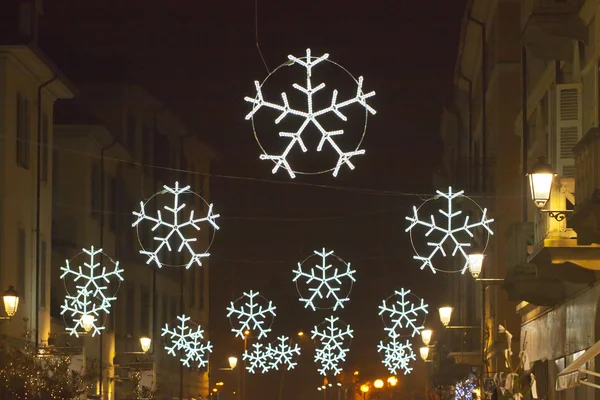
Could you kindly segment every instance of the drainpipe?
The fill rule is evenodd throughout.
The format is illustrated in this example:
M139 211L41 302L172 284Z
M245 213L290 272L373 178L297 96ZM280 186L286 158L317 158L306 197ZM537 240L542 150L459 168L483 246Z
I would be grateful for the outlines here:
M468 19L478 25L481 29L481 50L482 54L481 71L481 77L482 81L481 85L482 107L482 157L481 163L482 187L483 192L486 192L487 174L487 31L485 23L476 19L469 15Z
M40 276L41 260L40 253L41 237L40 233L41 225L41 163L42 139L41 135L42 125L42 91L47 86L59 78L55 75L54 77L38 86L37 93L37 146L36 191L36 268L35 321L36 338L35 343L36 355L39 348L39 341L40 337L39 330L39 313L40 301L39 297L40 287ZM48 174L48 166L46 166L46 174Z
M527 78L527 54L526 49L523 45L521 53L521 85L522 119L522 180L523 178L522 187L522 193L523 199L522 212L523 222L528 222L528 200L527 196L528 188L528 179L527 175L528 165L528 150L527 148L529 139L528 124L528 107Z
M109 149L117 144L117 139L113 136L112 142L104 147L100 150L100 180L101 184L100 193L101 198L100 201L100 236L99 245L102 250L103 248L104 231L105 219L105 167L104 163L105 159L105 152ZM103 397L103 384L104 380L103 371L103 334L100 335L99 358L100 380L100 388L99 392L101 400Z

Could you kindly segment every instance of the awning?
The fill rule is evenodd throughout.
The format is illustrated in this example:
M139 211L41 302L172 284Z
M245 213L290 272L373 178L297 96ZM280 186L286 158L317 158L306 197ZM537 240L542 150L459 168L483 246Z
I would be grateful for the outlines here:
M591 375L596 377L600 377L600 373L585 369L587 363L599 354L600 354L600 341L598 341L573 362L557 375L556 384L556 390L559 391L575 387L581 384L593 387L600 389L600 385L595 384L587 381L587 377L584 375Z

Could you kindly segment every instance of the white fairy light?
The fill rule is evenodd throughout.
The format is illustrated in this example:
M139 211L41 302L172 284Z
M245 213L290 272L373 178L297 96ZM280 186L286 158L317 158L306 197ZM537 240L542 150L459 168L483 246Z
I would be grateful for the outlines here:
M332 371L335 376L342 372L342 365L349 351L349 345L350 341L353 337L353 331L350 326L340 321L338 317L330 316L321 324L313 327L311 339L317 339L318 343L315 352L314 361L320 365L318 372L322 375L327 375L327 371ZM321 329L320 325L325 325Z
M230 302L230 306L227 307L227 318L229 318L232 325L232 332L241 338L244 338L244 331L249 330L252 332L258 332L258 339L266 337L271 330L270 324L266 324L267 318L274 318L276 307L257 292L252 291L244 292L242 296L235 301Z
M468 214L461 223L455 224L454 220L462 214L462 211L454 211L453 204L454 200L461 197L466 198L463 191L452 193L452 187L448 187L448 193L436 191L438 197L447 200L447 210L438 209L438 212L446 219L446 223L444 227L438 226L433 214L426 220L421 220L418 214L418 209L413 206L413 217L405 217L410 223L406 231L412 233L412 229L416 226L424 227L428 229L424 236L428 237L434 232L441 234L442 238L438 241L431 241L426 244L431 250L427 256L414 255L413 258L421 262L421 269L429 267L434 274L437 270L433 265L433 257L439 252L442 256L446 257L446 253L444 249L444 245L448 245L453 248L451 256L455 256L457 252L461 254L465 262L461 272L464 273L467 269L469 265L469 258L464 248L471 246L469 242L463 242L456 236L460 233L466 233L470 238L474 237L473 230L477 228L483 228L489 235L493 235L490 225L495 219L487 219L487 208L482 209L481 220L470 223Z
M383 301L381 306L379 306L380 311L379 316L386 314L391 321L391 326L384 329L390 334L396 334L400 335L404 329L410 331L411 338L417 335L424 329L425 318L428 313L428 306L423 300L417 297L408 290L401 288L400 291L395 291L394 295ZM420 303L415 303L410 300L409 294L420 300Z
M321 152L326 142L338 154L338 162L333 169L333 176L336 176L343 165L347 165L352 171L355 167L350 161L351 157L364 154L365 150L343 151L333 139L334 136L343 135L343 130L327 131L319 121L319 117L332 113L346 123L347 118L340 110L352 104L359 104L369 113L376 114L375 110L365 101L375 95L374 91L365 94L362 89L363 85L363 77L358 77L356 95L352 98L338 103L338 90L333 90L331 102L328 107L318 110L313 109L313 95L325 87L325 82L313 87L312 76L312 71L314 67L324 61L328 61L329 54L325 54L320 57L311 57L311 50L307 48L305 57L288 56L290 64L285 65L300 65L306 69L306 87L295 83L293 88L305 94L307 99L307 110L303 111L292 108L284 91L281 95L281 104L266 101L263 96L261 83L255 80L256 98L245 97L245 100L253 105L252 109L246 116L246 120L253 119L255 114L263 107L282 112L275 120L275 124L279 124L287 115L297 116L304 119L295 132L279 132L280 137L291 139L281 154L275 155L265 153L260 156L260 160L271 160L276 163L271 173L275 174L279 168L284 168L293 179L296 175L287 158L294 147L298 145L303 153L308 151L302 139L302 135L306 128L311 124L321 133L321 138L317 147L317 152Z
M243 360L248 362L246 366L247 371L253 374L258 372L259 373L264 373L268 372L271 366L270 360L271 358L271 352L269 348L263 349L263 345L258 342L252 343L252 350L246 350L243 354Z
M159 258L159 253L165 249L169 252L175 251L169 242L172 238L178 239L179 244L176 248L177 253L185 249L190 257L189 261L184 265L188 270L195 262L198 266L202 266L201 259L211 256L207 251L198 253L193 249L192 244L197 240L195 237L187 238L182 230L187 227L191 227L198 231L201 229L198 224L205 222L211 225L216 230L220 229L215 220L221 215L213 214L213 204L208 204L208 211L206 217L194 218L194 210L191 210L188 218L180 218L180 214L187 204L180 202L180 195L191 193L197 195L190 191L190 185L180 188L178 182L176 182L173 188L164 185L164 190L157 194L168 194L173 196L172 206L164 205L164 210L173 215L169 222L164 220L160 210L157 211L157 216L153 217L147 214L145 208L147 203L140 202L140 211L134 211L133 213L137 218L131 227L137 227L143 221L148 221L154 224L150 231L154 232L161 227L168 229L168 233L163 237L154 237L153 240L158 244L153 251L142 248L139 253L148 257L146 264L155 263L159 268L163 268L163 264Z
M348 293L341 294L343 280L350 281L350 285L356 281L353 275L357 272L351 268L349 263L345 262L335 255L333 251L327 251L324 249L320 252L314 250L314 254L320 258L320 263L316 264L310 268L310 273L303 270L302 264L310 259L305 260L303 263L298 263L298 268L293 271L295 275L293 281L298 285L299 280L303 280L308 288L309 295L306 299L300 292L301 297L300 301L304 303L306 308L310 308L314 311L318 308L333 308L334 311L344 307L344 303L349 301ZM345 270L341 271L327 263L327 259L332 256L344 264ZM328 307L320 304L329 300L333 300L334 304Z
M292 345L291 339L285 336L281 336L276 339L275 344L269 344L267 348L270 358L270 368L277 370L280 365L286 367L287 370L291 370L295 368L297 364L294 357L300 355L301 350L298 344L296 343Z
M408 339L404 342L399 341L399 336L393 332L389 334L389 341L381 341L378 345L378 352L383 354L383 363L390 372L391 374L395 375L402 370L405 376L406 375L413 371L409 364L411 360L416 360L416 356L412 349L412 345Z
M121 274L123 270L119 268L119 262L106 257L114 266L113 270L107 272L107 268L101 264L98 260L102 254L102 249L95 249L91 245L90 249L82 249L83 253L90 259L74 269L71 268L72 261L66 260L65 265L60 268L62 272L59 279L71 279L76 285L76 295L67 294L64 303L61 307L61 316L69 312L75 321L75 326L65 328L70 334L79 337L80 328L87 332L92 331L92 336L100 334L104 327L96 324L101 313L110 313L111 303L116 300L116 296L107 294L109 289L108 285L111 280L123 281Z
M177 316L178 324L172 330L167 322L163 328L161 336L167 338L167 343L164 348L172 356L177 357L176 351L183 351L184 357L180 359L184 366L189 367L191 362L197 363L198 368L206 367L208 363L208 356L212 351L212 344L208 341L204 342L204 331L201 326L191 321L187 315Z

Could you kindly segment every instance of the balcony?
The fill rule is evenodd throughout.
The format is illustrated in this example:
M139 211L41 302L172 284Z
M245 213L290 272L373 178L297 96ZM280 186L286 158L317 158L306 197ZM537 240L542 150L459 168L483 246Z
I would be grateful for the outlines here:
M575 177L577 200L577 205L574 213L571 219L571 224L577 233L578 243L582 245L600 244L600 129L595 127L588 131L574 148L575 160Z
M521 26L523 33L524 43L527 48L535 57L546 60L571 60L573 53L573 40L587 42L588 38L587 27L579 17L579 12L585 0L523 0L521 10Z

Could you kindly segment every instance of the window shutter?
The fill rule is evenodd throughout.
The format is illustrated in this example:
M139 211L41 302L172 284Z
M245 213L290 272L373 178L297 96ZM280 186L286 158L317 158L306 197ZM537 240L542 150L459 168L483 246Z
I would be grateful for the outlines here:
M582 132L581 89L581 83L575 83L573 84L556 84L557 93L556 100L556 148L554 164L557 172L560 177L575 177L575 164L573 148L582 136Z

